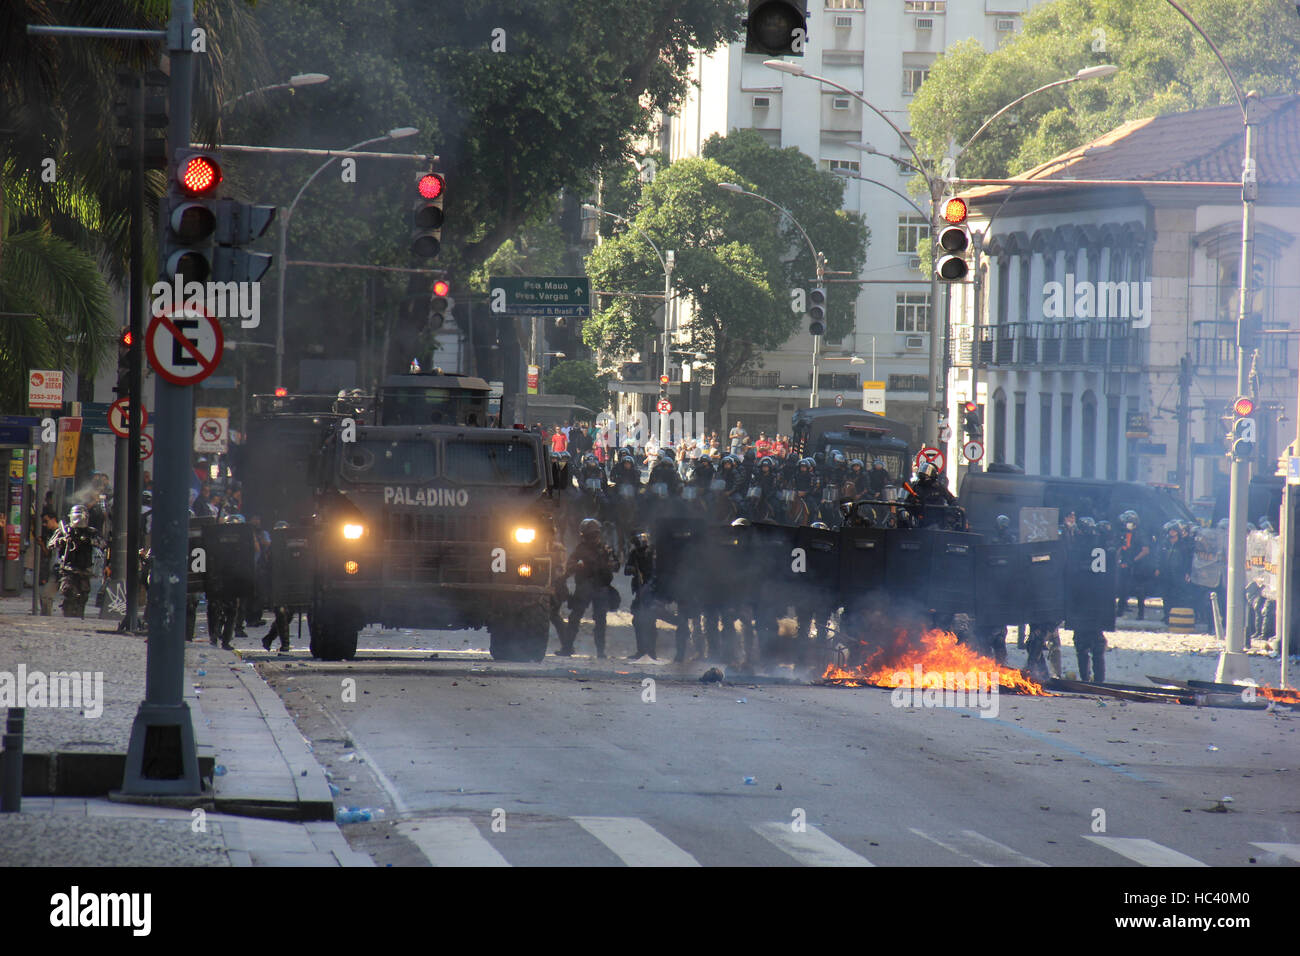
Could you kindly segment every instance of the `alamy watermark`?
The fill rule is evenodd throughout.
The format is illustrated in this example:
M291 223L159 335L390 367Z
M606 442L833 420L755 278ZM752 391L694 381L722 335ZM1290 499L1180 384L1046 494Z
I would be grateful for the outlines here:
M679 443L685 440L703 441L707 436L703 412L691 413L672 412L664 415L654 411L648 414L637 412L620 422L608 413L602 413L595 419L598 432L597 441L606 446L623 447L630 446L642 450L652 438L657 442L661 433L661 424L673 442Z
M1111 318L1131 320L1133 328L1148 328L1151 323L1152 295L1152 281L1106 281L1076 280L1074 273L1067 273L1064 282L1055 281L1047 282L1043 288L1044 299L1043 314L1045 318Z
M238 319L245 330L260 326L260 282L201 282L192 281L186 282L177 274L171 283L159 280L151 288L152 301L151 313L154 317L184 309L201 309L210 317L216 319Z
M972 670L968 672L948 672L924 671L919 663L910 671L895 671L890 681L895 687L891 695L891 705L897 708L908 707L934 708L947 707L966 707L978 710L980 718L997 718L999 711L999 682L997 672L985 672Z
M103 672L46 672L35 670L29 671L25 664L19 664L16 672L0 671L0 709L12 707L25 708L74 708L83 710L86 718L99 718L103 712Z

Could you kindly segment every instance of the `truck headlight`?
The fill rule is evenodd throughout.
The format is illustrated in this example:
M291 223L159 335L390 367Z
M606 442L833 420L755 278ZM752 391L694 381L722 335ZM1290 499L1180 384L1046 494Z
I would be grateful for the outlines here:
M356 540L361 538L364 533L364 524L348 523L343 525L343 537L350 540Z
M519 564L517 571L520 578L529 578L532 574L532 569L530 565L526 564Z
M358 573L359 569L358 561L353 560L345 561L344 568L346 573L350 575L354 575Z
M517 543L524 544L530 544L534 542L536 538L536 528L520 527L515 529L514 533L514 537Z

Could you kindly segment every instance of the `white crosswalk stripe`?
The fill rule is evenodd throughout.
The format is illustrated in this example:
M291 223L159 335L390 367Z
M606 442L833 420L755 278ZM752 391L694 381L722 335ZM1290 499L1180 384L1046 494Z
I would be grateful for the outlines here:
M1152 867L1206 867L1208 864L1157 843L1148 839L1136 838L1126 838L1086 835L1085 838L1103 847L1145 866Z
M974 853L978 852L993 860L994 865L1011 866L1025 866L1046 867L1047 863L1031 857L973 830L963 830L957 837L956 841Z
M1300 844L1254 842L1251 844L1269 853L1271 853L1300 863Z
M699 862L640 818L579 816L571 818L617 855L626 865L638 867L699 867Z
M507 867L511 865L482 834L471 819L463 817L445 817L416 820L397 821L396 830L415 843L433 866L484 867Z
M809 827L802 832L794 832L788 823L773 822L755 825L755 831L804 866L868 867L875 866L870 861L839 843L816 828Z

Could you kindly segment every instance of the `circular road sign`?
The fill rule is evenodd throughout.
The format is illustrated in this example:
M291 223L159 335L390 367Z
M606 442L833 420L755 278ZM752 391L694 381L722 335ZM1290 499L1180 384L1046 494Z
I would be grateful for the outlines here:
M966 459L971 462L979 461L984 456L984 446L979 440L970 440L963 445L963 454Z
M834 399L834 403L836 407L843 407L844 402L844 398L843 394L837 394Z
M113 433L121 438L129 438L129 398L124 397L117 400L111 405L107 415L107 423ZM148 423L147 409L141 409L140 427L145 428Z
M943 453L940 449L930 446L925 446L916 455L914 461L914 470L918 469L923 462L932 462L941 472L944 468L945 464L945 457Z
M152 456L154 449L154 444L153 439L149 434L141 433L140 438L140 445L139 449L140 457L142 461L148 460Z
M672 403L667 399L660 399L657 403L656 408L658 413L666 415L672 413Z
M222 330L218 320L207 315L201 308L187 306L166 311L152 318L145 335L145 347L151 365L160 376L173 385L184 386L194 385L205 379L215 371L221 359L224 343Z

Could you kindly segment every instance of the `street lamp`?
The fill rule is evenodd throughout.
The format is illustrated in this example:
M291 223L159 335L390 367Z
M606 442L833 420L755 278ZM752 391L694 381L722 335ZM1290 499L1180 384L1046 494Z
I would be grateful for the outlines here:
M734 183L723 182L718 184L719 188L729 192L745 195L760 199L783 213L797 229L807 244L812 254L816 272L816 279L819 286L824 283L826 259L816 249L807 233L794 217L789 210L764 196L747 190ZM819 406L819 367L821 336L814 333L813 338L812 369L812 379L810 399L810 407L815 408Z
M287 253L287 241L289 226L295 207L305 191L318 176L334 162L335 157L331 157L319 166L301 187L280 219L279 251L278 256L279 270L277 300L277 317L275 369L275 383L277 387L283 384L284 330L285 285L288 266ZM375 143L404 138L417 134L418 129L411 127L398 127L381 136L365 140L346 148L343 152L353 151Z
M242 99L261 93L284 89L295 89L299 87L324 83L331 79L328 75L321 73L302 73L291 76L287 82L269 85L252 90L239 95L221 104L220 108L224 110L229 108Z
M661 254L657 246L644 231L628 218L590 203L583 203L582 210L610 217L634 230L651 248L660 262L665 277L664 296L664 326L662 334L661 349L663 354L661 375L669 376L670 331L670 309L673 298L672 275L675 264L675 250L669 250L666 255ZM660 416L660 441L662 445L666 432L667 422L665 417Z
M823 76L809 72L804 66L784 60L772 59L764 61L764 65L776 71L811 79L847 94L872 111L895 132L914 158L915 164L903 161L905 165L911 166L926 182L931 201L930 230L932 252L940 231L941 198L949 183L943 176L936 176L919 154L909 138L885 113L857 92ZM932 271L930 286L929 375L928 403L931 413L927 422L927 437L930 444L938 444L938 416L942 411L938 404L939 353L938 318L939 278ZM1072 76L1043 86L1026 94L996 113L975 133L958 154L969 146L983 131L991 121L1022 100L1038 92L1063 84L1113 73L1117 68L1110 66L1100 66L1082 69ZM876 152L873 147L868 152Z

